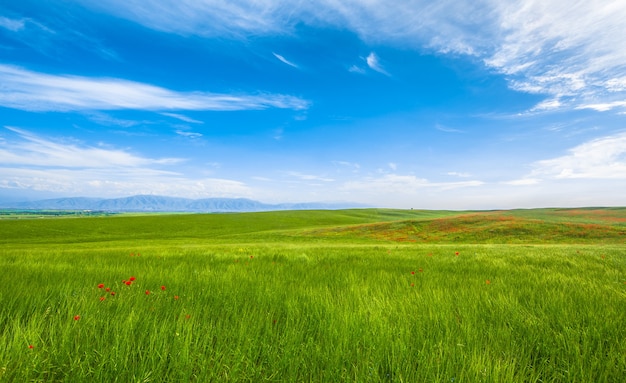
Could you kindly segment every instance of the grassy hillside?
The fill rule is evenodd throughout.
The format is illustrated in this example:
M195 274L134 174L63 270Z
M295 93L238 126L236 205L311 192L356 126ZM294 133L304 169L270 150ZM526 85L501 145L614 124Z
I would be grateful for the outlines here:
M618 382L626 375L626 248L623 237L624 209L551 209L479 212L367 210L313 211L202 215L162 215L0 220L0 382L112 381L127 382L262 382Z
M112 246L129 241L146 241L155 245L162 242L172 244L192 241L197 243L268 242L292 241L305 242L364 242L379 241L427 243L613 243L623 244L626 240L626 208L591 209L544 209L470 212L375 209L363 209L332 211L290 211L226 214L137 215L72 219L36 219L0 220L0 245L70 244L107 243Z
M122 215L110 217L95 217L76 219L38 219L0 220L0 244L41 244L60 243L121 242L137 240L174 242L191 240L202 242L265 241L282 240L284 235L314 228L333 228L367 223L414 219L419 220L456 214L451 212L370 209L358 210L335 211L287 211L252 213L218 214L142 215Z
M626 210L622 209L607 210L599 209L588 210L580 209L563 210L547 209L525 211L485 212L461 213L456 215L437 218L400 220L391 222L380 222L311 230L305 231L304 235L319 237L353 237L368 238L386 241L426 243L534 243L538 244L559 243L626 243Z

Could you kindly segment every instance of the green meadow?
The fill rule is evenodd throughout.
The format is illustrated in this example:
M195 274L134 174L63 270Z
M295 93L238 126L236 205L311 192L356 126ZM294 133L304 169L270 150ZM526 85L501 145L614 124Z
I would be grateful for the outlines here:
M626 208L587 208L464 212L372 209L329 211L294 211L230 214L121 215L86 217L15 216L0 220L0 382L507 382L622 382L626 376Z

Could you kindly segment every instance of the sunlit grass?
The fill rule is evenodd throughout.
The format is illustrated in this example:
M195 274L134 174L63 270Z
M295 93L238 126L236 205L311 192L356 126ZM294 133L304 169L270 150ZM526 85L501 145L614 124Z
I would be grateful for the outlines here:
M582 245L413 244L351 239L314 240L295 236L293 241L276 241L276 231L254 232L255 223L237 222L250 230L249 236L237 236L235 223L221 227L221 232L243 241L185 239L177 216L169 230L176 233L172 238L136 232L126 243L104 228L99 237L72 223L75 236L91 240L74 243L62 226L48 226L48 232L62 231L45 246L8 238L0 251L0 381L215 381L494 382L613 382L626 375L626 258L622 244ZM113 227L110 222L129 222L115 218L98 218L83 227ZM169 226L144 229L166 233ZM302 222L290 225L295 231L304 226ZM203 222L200 216L191 216L196 224ZM267 234L269 242L259 241ZM201 238L200 228L193 235Z

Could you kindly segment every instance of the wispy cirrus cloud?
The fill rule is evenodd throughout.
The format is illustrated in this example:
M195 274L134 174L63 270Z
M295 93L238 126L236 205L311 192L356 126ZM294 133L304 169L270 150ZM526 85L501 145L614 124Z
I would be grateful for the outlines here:
M379 73L383 74L390 77L390 73L385 70L385 69L380 62L380 60L378 56L373 52L372 52L366 57L366 62L369 68Z
M626 39L622 38L626 16L626 3L619 0L566 1L562 0L529 0L514 2L504 2L496 0L460 1L446 0L434 2L426 0L410 0L392 3L382 0L323 0L313 3L304 0L288 1L269 0L216 2L207 0L163 0L154 6L138 0L114 0L103 3L80 0L84 4L162 31L205 36L227 36L243 38L260 34L284 35L293 32L299 24L350 29L367 42L433 50L444 54L458 54L474 56L507 78L511 87L519 91L544 94L551 102L540 104L537 108L570 108L585 104L600 104L625 100L624 75L626 56ZM374 71L377 67L374 55L367 62ZM350 71L360 73L363 69L355 66Z
M304 109L308 108L308 102L299 98L285 95L273 94L242 95L201 92L180 92L148 84L113 78L93 78L65 75L54 75L35 72L13 66L0 65L0 81L2 88L0 95L0 106L30 111L71 111L128 109L157 111L204 110L232 111L239 110L257 110L271 108Z
M440 190L446 190L469 187L475 187L485 184L481 181L475 180L455 182L432 182L427 179L417 177L413 175L391 174L386 174L379 177L365 177L361 179L348 181L343 184L341 190L347 191L364 192L377 194L384 193L387 195L402 194L417 194L421 189L432 188Z
M26 21L26 19L15 19L9 18L2 16L0 16L0 27L15 32L22 30L24 28Z
M174 132L177 134L183 137L191 139L198 139L202 137L204 135L203 134L196 132L189 131L189 130L178 129Z
M194 198L213 196L233 197L252 196L252 191L243 183L235 180L201 177L188 177L169 168L185 160L180 158L150 158L131 153L131 151L113 148L88 146L81 143L50 139L19 128L5 127L16 136L0 139L0 157L2 161L0 168L0 188L59 193L75 196L124 196L138 194L158 194Z
M307 181L316 181L331 182L335 181L334 179L321 175L319 175L307 174L295 171L287 171L282 173L286 175L286 176L300 180Z
M140 167L152 165L170 165L183 162L182 158L169 158L153 159L137 156L124 150L99 147L82 146L75 143L50 140L25 130L14 127L4 127L17 135L18 139L4 142L0 149L0 154L3 164L15 164L51 168L97 168Z
M188 123L199 124L204 124L204 122L199 120L194 119L190 117L181 114L173 113L161 113L162 115L177 119Z
M615 101L611 102L601 103L579 105L576 109L592 109L600 112L609 111L613 109L617 109L621 108L626 109L626 101Z
M296 64L288 60L283 56L279 54L273 52L272 54L280 61L285 64L292 67L297 68L299 68L300 67Z

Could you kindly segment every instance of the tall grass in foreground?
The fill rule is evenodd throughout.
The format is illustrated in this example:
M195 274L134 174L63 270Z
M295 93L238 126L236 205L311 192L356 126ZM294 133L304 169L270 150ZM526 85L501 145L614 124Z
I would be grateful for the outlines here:
M138 382L161 381L336 382L619 382L626 374L626 258L621 246L382 245L318 246L309 243L248 246L218 245L193 248L161 246L105 250L52 246L48 249L4 249L0 255L0 381L99 381Z

